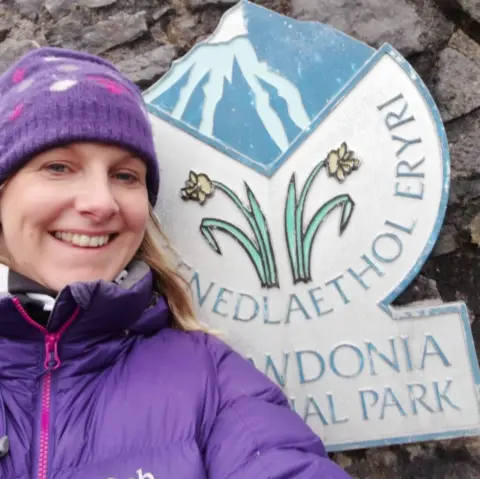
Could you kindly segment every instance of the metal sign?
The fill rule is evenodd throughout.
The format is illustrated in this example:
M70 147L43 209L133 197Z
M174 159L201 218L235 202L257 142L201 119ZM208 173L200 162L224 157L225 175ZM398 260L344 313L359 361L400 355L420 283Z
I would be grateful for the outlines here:
M449 161L447 141L438 110L422 81L408 63L389 44L375 50L323 24L296 21L247 2L241 2L226 13L214 34L173 64L169 72L145 93L156 139L162 179L157 213L165 230L182 257L181 271L188 278L201 318L226 335L227 340L284 389L294 409L324 439L330 451L477 434L479 430L478 388L480 375L465 304L461 303L396 309L390 304L417 274L432 249L444 217L449 185Z

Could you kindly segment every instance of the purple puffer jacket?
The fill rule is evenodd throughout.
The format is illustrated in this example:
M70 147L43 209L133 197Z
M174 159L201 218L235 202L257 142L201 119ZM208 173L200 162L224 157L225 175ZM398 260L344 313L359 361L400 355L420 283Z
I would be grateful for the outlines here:
M107 282L77 283L65 288L57 299L46 330L29 318L18 298L7 295L0 299L0 436L8 435L11 450L0 460L0 479L6 479L274 479L349 479L348 475L326 457L322 443L290 408L281 391L247 361L209 334L183 332L169 328L170 316L165 301L152 294L152 274L146 265L138 264L121 286Z

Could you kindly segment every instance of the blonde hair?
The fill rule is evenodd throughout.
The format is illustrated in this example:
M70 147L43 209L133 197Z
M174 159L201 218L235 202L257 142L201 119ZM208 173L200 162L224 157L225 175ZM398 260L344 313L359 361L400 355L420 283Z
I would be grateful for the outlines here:
M201 323L198 319L195 313L188 283L177 270L174 260L177 257L168 239L162 230L155 214L152 208L150 208L149 217L145 234L143 240L137 253L136 258L145 262L152 269L155 280L154 289L166 298L173 317L173 327L185 331L208 331L207 326Z

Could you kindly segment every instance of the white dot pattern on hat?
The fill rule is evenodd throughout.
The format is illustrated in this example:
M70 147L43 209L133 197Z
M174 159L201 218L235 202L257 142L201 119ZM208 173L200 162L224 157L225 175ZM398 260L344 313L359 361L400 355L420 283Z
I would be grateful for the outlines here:
M33 78L27 78L17 85L17 91L20 93L26 91L34 82Z
M75 65L69 64L65 64L57 67L57 70L63 72L71 72L79 70L79 67Z
M78 84L78 80L64 79L66 80L61 80L57 81L50 86L50 91L53 92L59 92L66 91Z

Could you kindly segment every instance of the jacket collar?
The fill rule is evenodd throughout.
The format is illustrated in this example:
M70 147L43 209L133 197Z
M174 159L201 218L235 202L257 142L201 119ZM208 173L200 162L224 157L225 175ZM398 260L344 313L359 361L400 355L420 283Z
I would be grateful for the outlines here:
M75 309L79 306L80 312L75 320L67 329L62 337L62 342L78 342L96 338L121 335L128 331L140 334L149 335L171 324L171 315L165 298L154 291L152 270L145 263L135 260L129 267L125 278L119 283L100 280L91 282L78 282L68 285L57 295L47 328L51 332L58 332L70 317ZM31 288L29 292L41 294L54 294L29 279L15 273L9 281L12 291L0 298L0 333L0 337L7 337L19 339L44 339L44 334L37 328L23 319L12 300L14 295Z
M8 292L14 295L17 294L30 293L46 295L50 296L54 298L58 295L52 290L51 290L29 278L15 271L10 269L8 272Z

